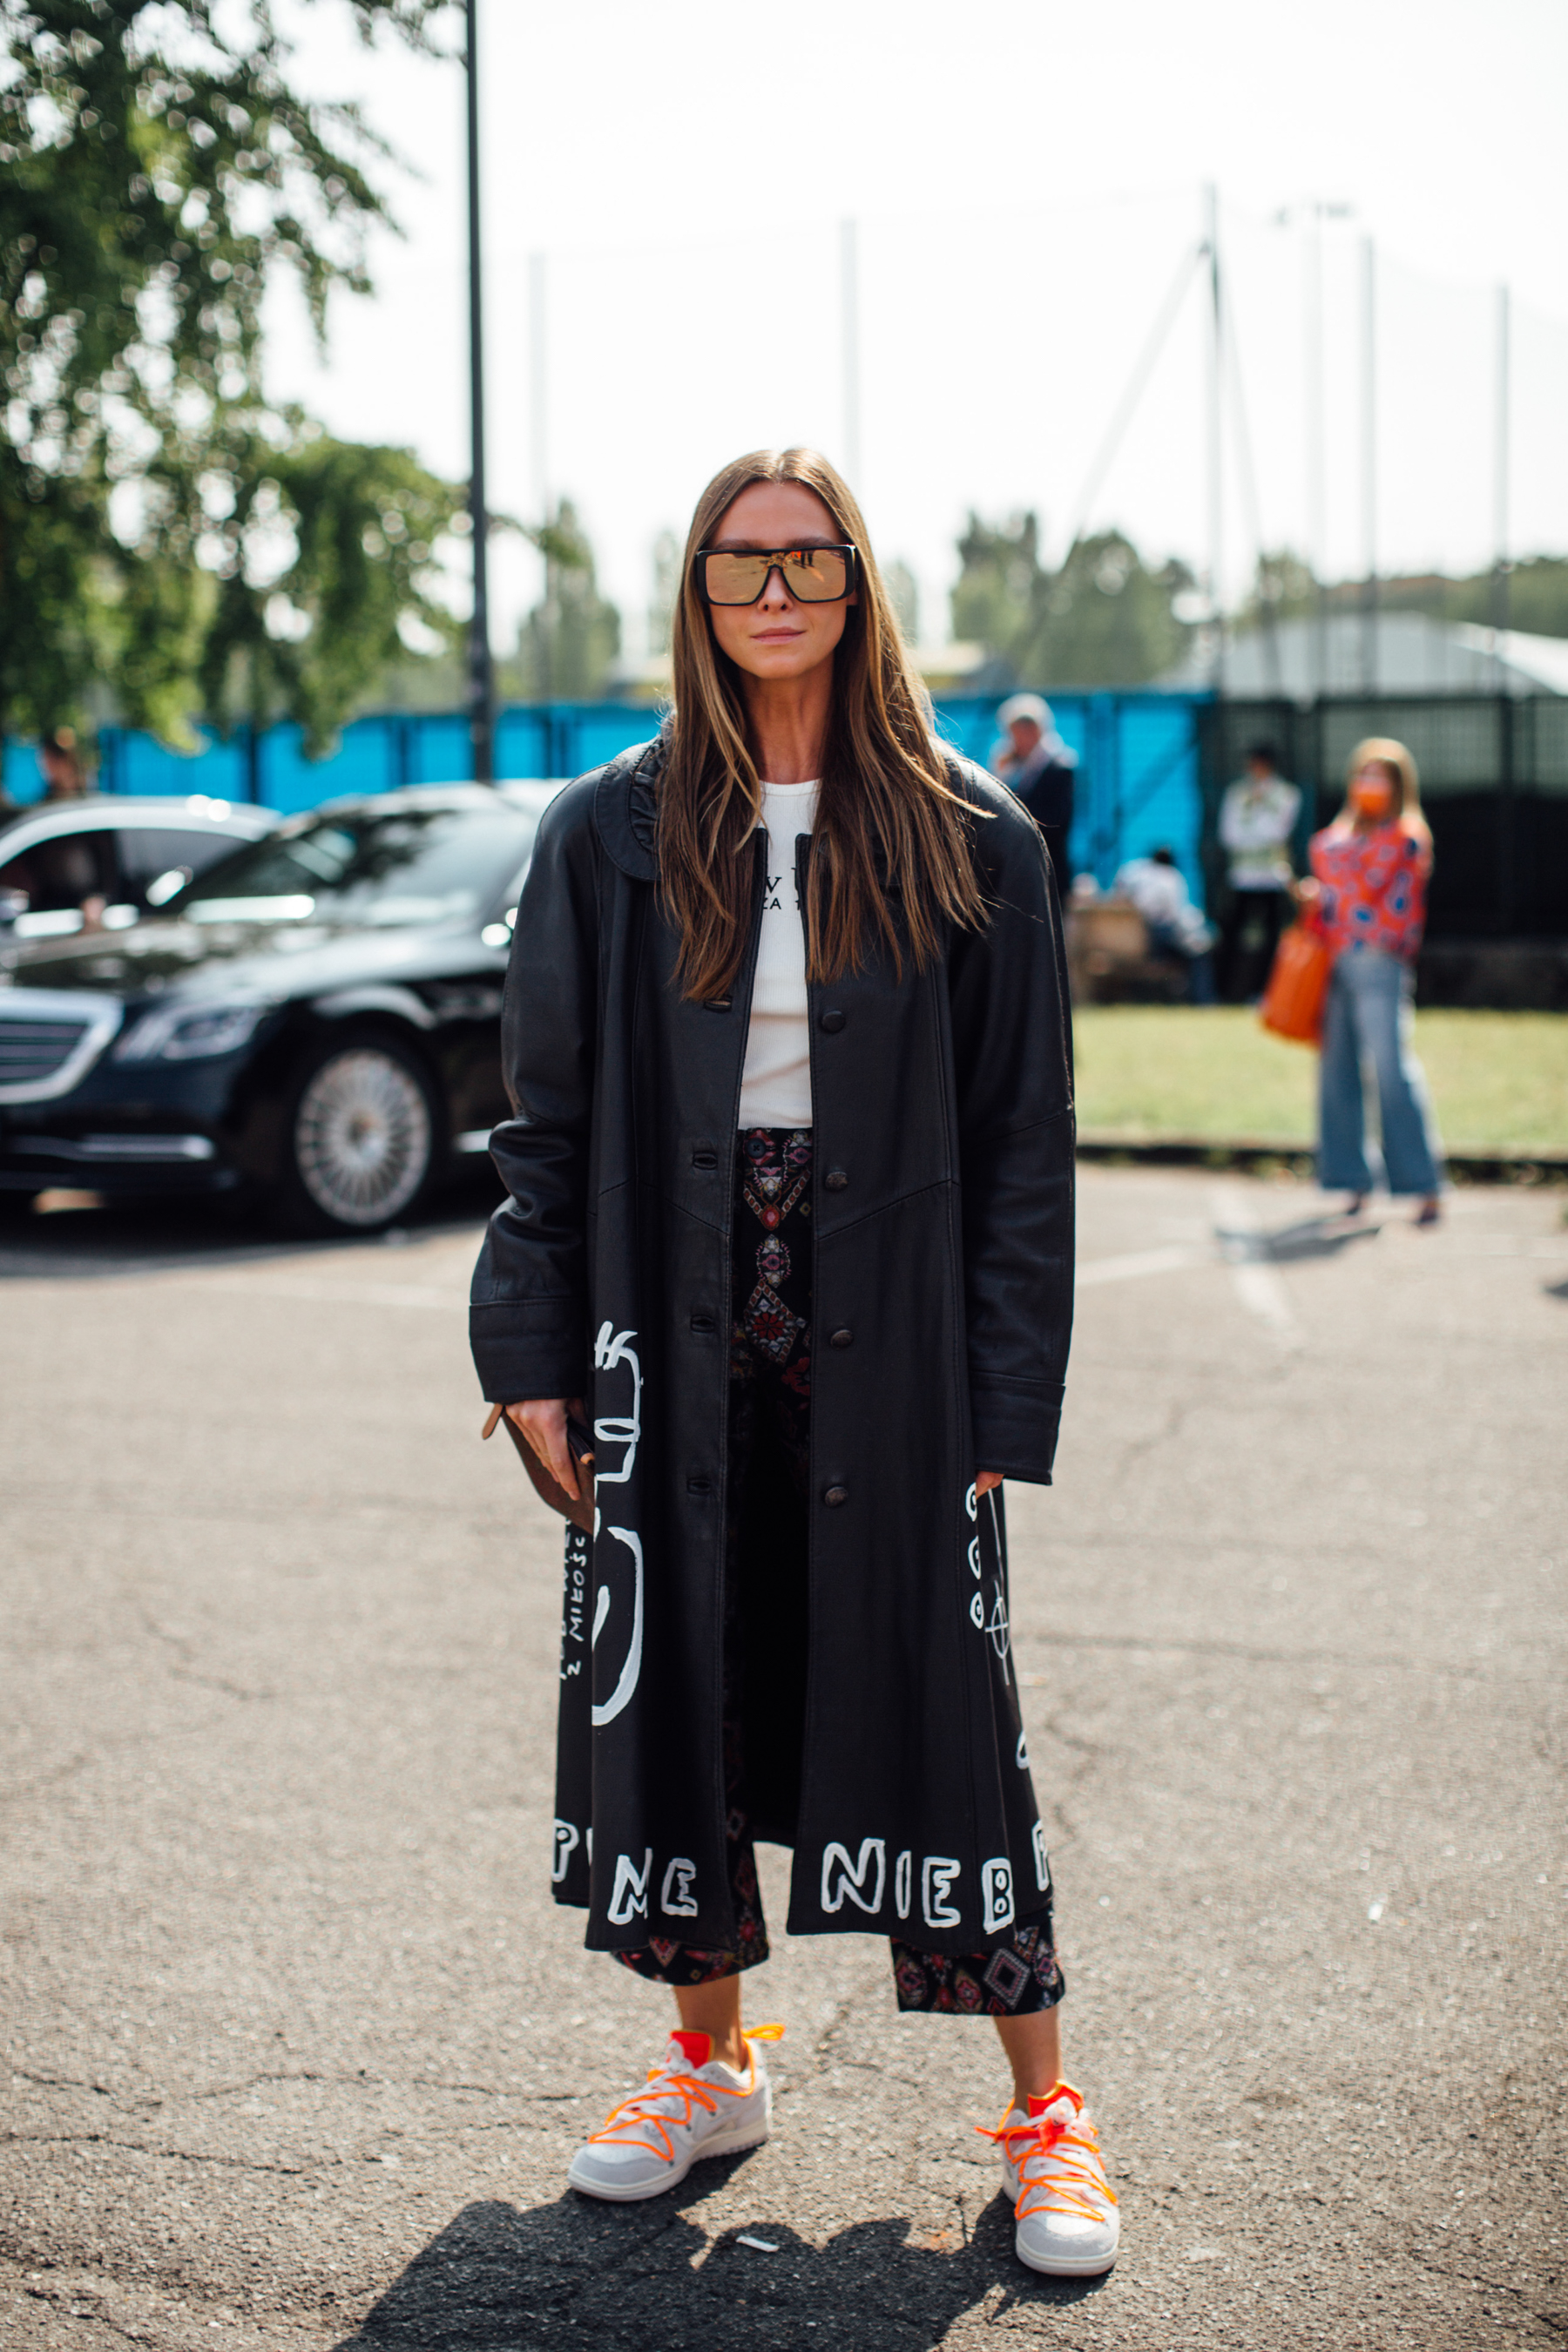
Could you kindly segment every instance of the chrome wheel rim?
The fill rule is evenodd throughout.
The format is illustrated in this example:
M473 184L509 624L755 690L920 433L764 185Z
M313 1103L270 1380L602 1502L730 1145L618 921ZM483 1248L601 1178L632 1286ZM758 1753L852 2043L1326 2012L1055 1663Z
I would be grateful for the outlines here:
M308 1195L325 1214L346 1226L370 1226L394 1217L414 1199L426 1173L431 1151L431 1118L424 1093L412 1074L397 1058L372 1048L353 1048L333 1056L313 1075L300 1101L294 1130L296 1165Z

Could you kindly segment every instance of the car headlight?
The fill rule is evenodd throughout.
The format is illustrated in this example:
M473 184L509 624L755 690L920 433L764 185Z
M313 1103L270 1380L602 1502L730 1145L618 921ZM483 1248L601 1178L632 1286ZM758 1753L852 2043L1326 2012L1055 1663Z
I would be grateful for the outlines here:
M271 1006L265 999L196 1006L171 1006L146 1013L117 1045L114 1058L124 1061L176 1060L213 1058L233 1052L247 1043Z

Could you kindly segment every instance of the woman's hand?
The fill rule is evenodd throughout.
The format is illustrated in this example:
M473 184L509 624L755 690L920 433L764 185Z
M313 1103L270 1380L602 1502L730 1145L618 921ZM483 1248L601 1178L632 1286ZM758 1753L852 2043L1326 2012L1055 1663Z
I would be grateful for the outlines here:
M975 1483L975 1491L977 1499L1003 1484L1004 1474L984 1471L977 1473Z
M584 1418L582 1400L532 1400L506 1406L505 1412L570 1499L580 1499L576 1471L567 1441L566 1430L567 1417Z

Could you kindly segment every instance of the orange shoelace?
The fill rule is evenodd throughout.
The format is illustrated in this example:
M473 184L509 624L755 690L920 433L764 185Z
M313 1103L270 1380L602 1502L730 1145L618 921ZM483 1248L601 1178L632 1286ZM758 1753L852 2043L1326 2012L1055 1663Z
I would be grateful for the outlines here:
M1105 2177L1096 2126L1083 2119L1081 2097L1064 2084L1058 2095L1071 2097L1074 2112L1065 2118L1046 2114L1008 2123L1008 2109L995 2130L976 2126L978 2134L1000 2144L1020 2177L1020 2192L1015 2210L1017 2220L1040 2211L1056 2210L1095 2222L1105 2221L1104 2203L1115 2207L1119 2203Z
M736 2091L722 2084L702 2082L695 2073L660 2062L648 2070L647 2087L617 2103L598 2130L590 2136L590 2143L641 2147L672 2163L676 2158L670 2128L689 2126L696 2110L716 2113L720 2097L744 2098L755 2089L755 2065L753 2061L747 2084ZM775 2042L783 2038L784 2027L774 2024L742 2031L744 2042ZM658 2105L677 2097L682 2102L679 2114L657 2112ZM642 2136L650 2131L655 2138Z

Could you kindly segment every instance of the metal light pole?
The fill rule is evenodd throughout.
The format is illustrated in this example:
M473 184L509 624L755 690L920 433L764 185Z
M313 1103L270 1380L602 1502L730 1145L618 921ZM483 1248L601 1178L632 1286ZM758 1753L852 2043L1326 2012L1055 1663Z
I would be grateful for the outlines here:
M468 222L471 467L468 508L473 551L473 605L468 635L468 712L474 780L486 784L494 782L494 675L489 634L488 586L488 515L485 472L478 58L477 55L477 0L465 0Z

